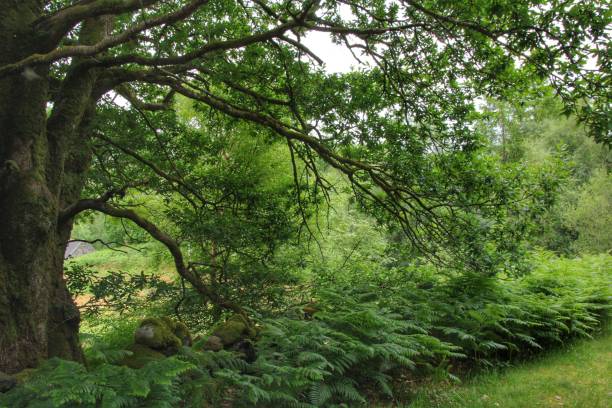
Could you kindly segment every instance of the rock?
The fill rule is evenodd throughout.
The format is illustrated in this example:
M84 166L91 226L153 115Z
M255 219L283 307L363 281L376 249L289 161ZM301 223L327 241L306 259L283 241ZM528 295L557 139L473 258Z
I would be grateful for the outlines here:
M160 351L167 355L176 354L180 347L184 345L185 341L191 342L191 336L187 327L181 323L180 334L182 338L179 338L175 333L177 324L168 318L147 318L142 321L134 334L134 342L151 348L154 350ZM183 333L184 330L187 334Z
M214 335L211 335L206 341L203 346L203 350L216 351L214 352L219 351L223 349L223 344L222 339Z
M9 375L2 372L0 372L0 393L3 393L8 391L15 387L17 385L17 381L14 377Z
M249 339L243 339L236 343L230 349L236 351L241 354L243 358L246 362L251 363L255 361L257 357L255 346L253 342Z
M36 373L37 369L33 368L27 368L13 375L13 377L17 382L17 384L22 384L26 382Z
M257 332L254 326L250 324L244 316L236 314L231 317L225 322L218 325L213 331L212 335L207 339L202 348L209 351L219 351L223 349L236 351L243 355L244 359L249 362L255 361L256 357L256 352L254 344L252 340L256 338Z
M164 354L151 348L141 344L132 344L128 349L128 351L132 351L132 355L126 357L118 363L120 364L134 369L142 368L146 364L151 361L162 359L166 357Z
M190 332L188 328L184 323L175 321L168 317L162 317L161 320L166 323L176 337L178 337L181 342L183 346L191 346L193 342Z
M243 315L236 314L232 316L225 322L217 326L213 331L212 335L220 338L225 347L230 346L242 339L247 338L252 338L256 337L257 333L255 329L247 320Z

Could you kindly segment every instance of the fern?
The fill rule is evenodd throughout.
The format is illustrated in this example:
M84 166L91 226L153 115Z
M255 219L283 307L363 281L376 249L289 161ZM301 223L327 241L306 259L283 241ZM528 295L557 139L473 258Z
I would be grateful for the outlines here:
M84 366L74 362L57 359L50 359L39 368L28 382L0 397L0 407L14 408L23 407L105 407L171 406L179 400L177 389L174 387L180 375L192 369L192 365L174 358L168 358L153 362L138 370L106 364L100 364L91 371L87 371Z

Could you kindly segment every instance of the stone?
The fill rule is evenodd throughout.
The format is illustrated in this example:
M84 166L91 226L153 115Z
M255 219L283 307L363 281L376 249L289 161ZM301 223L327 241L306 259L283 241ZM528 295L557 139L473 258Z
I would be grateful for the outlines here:
M141 321L139 328L135 331L134 338L135 343L145 346L155 350L164 352L167 355L175 354L183 344L183 341L176 336L167 320L162 318L148 318Z
M140 344L133 344L127 350L132 352L132 354L123 358L119 363L119 364L135 369L141 368L148 363L148 362L165 358L166 356L162 353L144 345Z
M17 385L17 381L14 377L9 375L2 372L0 372L0 393L3 393L8 391L15 387Z
M230 346L245 338L252 338L256 337L256 331L243 315L235 314L229 318L226 322L219 324L213 331L212 335L220 338L225 347Z
M179 338L183 346L191 346L193 342L190 332L188 328L184 323L176 321L168 317L162 317L161 319L171 330L175 336Z
M205 350L214 351L218 351L222 350L224 345L223 344L222 339L214 335L211 335L206 341L203 346L204 351Z

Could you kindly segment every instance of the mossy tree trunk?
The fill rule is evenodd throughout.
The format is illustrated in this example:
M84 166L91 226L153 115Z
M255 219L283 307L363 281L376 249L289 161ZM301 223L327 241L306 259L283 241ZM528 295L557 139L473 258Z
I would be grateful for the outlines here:
M92 92L96 77L95 71L74 69L68 72L59 89L53 89L54 83L47 66L41 65L0 79L0 371L11 372L34 366L42 359L55 356L76 360L83 359L78 339L79 313L66 287L63 275L63 255L72 226L71 221L59 222L58 211L79 199L85 172L89 162L89 152L82 139L86 134L88 118L93 103ZM56 46L34 23L42 11L42 2L35 0L10 1L0 9L0 65L12 62L36 52L44 52ZM103 32L103 22L93 20L85 23L81 29L82 41L95 41Z

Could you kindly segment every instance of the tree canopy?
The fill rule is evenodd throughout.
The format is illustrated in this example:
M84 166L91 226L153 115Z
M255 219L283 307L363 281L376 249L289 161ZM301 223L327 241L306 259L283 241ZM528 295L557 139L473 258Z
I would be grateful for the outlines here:
M528 200L536 210L546 206L555 181L545 171L536 177L493 159L483 149L487 138L474 126L483 97L510 99L542 87L552 88L562 101L562 111L575 114L599 143L610 144L609 11L605 2L480 0L471 2L394 0L291 1L243 0L26 0L12 2L0 12L0 122L2 129L0 187L0 223L4 224L0 273L9 281L23 279L20 270L61 267L60 256L39 248L60 248L68 240L74 217L90 209L133 222L167 247L179 274L213 304L243 312L200 275L200 265L218 262L217 255L226 251L265 261L265 250L286 239L301 225L308 229L308 215L329 200L329 193L340 186L329 176L339 174L363 209L406 236L414 252L441 263L489 273L518 270L521 240L533 215L523 210ZM325 32L336 46L351 50L358 68L343 74L328 73L316 47L305 40L311 32ZM156 222L133 206L137 190L160 197L166 219ZM60 270L51 274L59 293L65 292ZM9 298L10 289L1 289L0 302L15 305ZM71 321L65 309L57 322ZM275 183L265 181L276 174Z
M565 111L574 112L588 124L597 140L608 142L607 89L599 85L609 80L604 70L592 70L589 60L597 58L598 68L605 68L608 42L605 5L596 3L538 2L373 2L111 1L101 1L59 2L44 3L42 15L32 22L38 50L0 67L0 76L19 71L34 78L48 68L50 81L48 127L79 121L65 110L85 78L95 77L90 95L81 95L83 103L96 105L87 132L94 155L95 179L89 179L87 190L100 198L78 201L63 209L60 217L68 218L83 210L92 209L130 219L167 245L174 255L179 272L194 284L198 281L188 269L194 265L183 259L178 241L131 210L110 204L130 188L154 184L159 193L175 191L196 214L187 221L206 220L217 229L222 221L218 217L230 203L231 187L226 185L219 196L205 187L214 181L214 175L200 172L205 162L201 138L220 134L218 143L226 144L245 132L284 141L289 148L299 203L309 195L315 202L333 188L321 170L322 162L344 174L362 205L380 217L398 223L417 251L439 260L460 259L475 269L488 270L516 251L516 237L524 233L524 225L507 232L496 222L508 215L508 208L526 199L526 187L512 184L513 177L482 156L482 136L472 128L479 96L510 97L540 84L551 85L565 102ZM311 31L326 32L337 45L349 48L362 68L347 74L327 74L315 47L308 48L303 39ZM190 98L206 121L195 126L181 122L171 108L176 94ZM241 181L256 181L258 174L240 174ZM83 139L73 139L80 146L76 154L87 149ZM129 103L117 105L118 94ZM215 158L232 156L220 150ZM230 167L223 172L240 172Z

